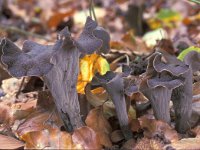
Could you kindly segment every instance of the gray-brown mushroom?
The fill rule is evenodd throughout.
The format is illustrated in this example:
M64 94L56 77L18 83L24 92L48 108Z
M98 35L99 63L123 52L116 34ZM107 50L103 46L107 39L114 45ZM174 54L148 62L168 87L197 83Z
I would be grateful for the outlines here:
M79 58L80 54L91 54L96 50L100 51L102 46L106 47L108 52L109 46L108 48L110 38L108 33L104 30L98 30L98 33L94 32L98 29L98 24L89 17L88 16L83 32L77 40L72 39L71 35L67 28L63 29L60 33L58 39L54 45L50 46L46 46L35 43L30 41L26 41L23 46L22 51L13 43L7 39L3 39L1 43L2 50L3 54L1 57L3 63L10 74L15 77L30 76L39 76L43 78L45 82L52 94L54 98L57 109L63 121L67 131L71 132L75 129L80 127L84 125L82 121L80 113L80 109L76 87L79 69Z
M123 75L121 74L114 73L110 71L104 75L96 74L92 81L93 85L98 84L105 88L110 98L113 102L114 103L117 115L121 129L126 139L130 139L132 137L132 133L128 125L128 119L126 103L125 98L125 93L129 94L128 95L137 90L137 88L131 86L127 87L126 86L126 91L123 77Z
M168 123L170 123L170 113L169 102L171 98L172 90L178 87L183 84L185 82L178 77L174 76L171 72L176 72L177 70L172 69L168 66L165 68L163 64L158 64L160 63L156 61L159 59L161 63L161 59L162 55L159 53L155 53L149 58L149 62L146 74L146 76L143 80L140 85L140 91L150 100L156 119L162 120ZM156 66L160 69L155 70L155 66ZM167 70L166 68L168 67L169 67Z

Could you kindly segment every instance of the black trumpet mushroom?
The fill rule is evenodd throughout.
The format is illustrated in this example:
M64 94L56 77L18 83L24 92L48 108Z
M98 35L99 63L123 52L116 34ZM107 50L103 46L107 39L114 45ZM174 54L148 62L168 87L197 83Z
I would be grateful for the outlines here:
M175 112L175 116L176 130L180 133L184 133L191 127L190 118L191 120L192 110L192 96L193 72L194 72L200 69L200 54L194 51L188 53L185 57L183 62L179 60L174 56L164 54L163 56L166 60L166 62L161 61L162 55L158 53L154 53L149 60L149 62L147 70L147 76L154 76L159 73L161 76L163 72L167 72L173 78L177 80L177 79L181 81L181 84L177 85L172 91L171 96L171 98Z
M81 54L90 54L96 51L100 52L104 47L104 52L109 52L109 43L110 39L109 35L103 28L99 27L95 21L88 17L84 28L82 33L78 39L72 39L71 35L67 28L65 28L60 32L57 40L55 44L50 46L42 45L36 43L31 41L25 41L21 50L12 42L6 38L2 39L0 46L3 54L2 54L1 58L3 65L12 76L19 78L25 76L38 76L42 78L49 89L54 99L55 104L66 129L69 132L73 132L77 128L82 127L84 124L81 117L80 109L76 87L79 70L79 58Z
M117 115L121 129L125 138L128 139L132 138L132 133L130 129L129 128L128 123L127 106L126 108L125 94L129 95L130 97L131 93L133 93L138 91L138 89L135 84L130 83L124 80L123 75L124 74L118 73L114 73L110 71L108 71L105 75L101 75L97 73L93 79L92 82L93 85L98 85L98 84L105 88L110 98L113 102L114 103Z
M161 62L161 57L162 57L161 53L154 53L149 59L146 75L140 84L140 91L149 99L153 109L154 113L156 119L166 121L164 122L170 123L170 112L169 103L171 98L172 90L184 84L184 80L178 77L173 75L170 71L166 69L166 68L170 66L166 66L165 68L159 68L164 66L164 63ZM161 65L159 64L162 63L162 65L158 67L157 65Z
M193 85L193 73L199 70L200 70L200 55L199 53L195 51L190 51L185 57L183 63L188 66L189 66L189 69L184 73L179 76L180 77L184 78L185 82L183 85L173 90L172 96L171 100L172 99L174 107L176 118L176 127L177 131L181 133L185 133L187 130L191 128L192 124L190 118L191 120L192 110L192 103L193 91L192 93Z

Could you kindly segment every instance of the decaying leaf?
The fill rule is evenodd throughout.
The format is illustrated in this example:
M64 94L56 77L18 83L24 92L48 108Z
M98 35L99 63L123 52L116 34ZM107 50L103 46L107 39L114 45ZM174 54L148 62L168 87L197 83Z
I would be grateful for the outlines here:
M80 146L84 148L82 149L101 149L102 147L102 145L100 143L100 138L102 137L98 137L94 131L90 128L85 126L85 127L80 128L74 131L73 136L72 134L72 139L75 144L78 145L82 145Z
M181 15L179 13L169 9L160 9L160 10L157 14L155 18L152 18L148 20L148 23L151 28L151 29L155 29L160 27L164 25L165 26L169 27L173 27L174 24L172 23L175 22L175 23L180 21L181 19Z
M113 143L117 143L123 140L124 140L124 138L123 134L121 130L116 130L112 132L110 136Z
M87 83L91 81L95 73L98 72L102 75L106 73L106 72L110 70L110 68L108 62L104 58L99 55L95 54L90 54L92 55L87 55L83 57L80 61L80 72L78 78L77 91L80 93L84 94L84 90Z
M0 115L1 113L0 117L0 121L1 125L3 123L8 123L8 124L12 122L13 120L12 112L10 110L11 105L10 107L11 104L7 103L0 103Z
M139 150L145 150L143 149L148 150L158 150L162 149L163 146L161 142L153 139L143 138L136 144L137 145L133 148Z
M193 129L191 129L191 132L194 133L194 134L196 138L200 138L200 125L197 126Z
M3 149L20 149L24 147L24 143L12 137L7 136L0 134L0 146L1 144L0 148Z
M127 149L125 150L132 149L135 147L136 143L135 139L131 139L127 141L123 144L122 149Z
M40 110L36 111L27 117L24 122L21 123L16 131L17 135L23 139L23 135L24 136L31 132L40 131L47 129L50 125L54 125L58 126L58 127L62 125L61 121L59 119L56 114L56 112L49 111L43 110Z
M25 103L21 103L13 104L11 107L14 121L15 120L20 120L24 118L25 118L35 110L36 106L37 100L32 100L34 101L29 101Z
M50 128L39 131L29 132L29 133L23 136L23 140L26 142L25 149L82 149L81 145L76 145L73 143L71 134L67 133L68 132L63 132L56 128Z
M111 147L112 145L111 141L110 140L109 136L112 131L112 129L109 123L106 119L103 114L102 109L101 107L97 107L97 108L92 109L89 113L85 121L88 127L92 128L96 133L98 137L102 137L100 139L100 143L105 146L107 147Z
M163 140L164 143L169 143L174 142L179 140L177 132L173 129L166 123L158 120L150 119L149 119L145 117L141 117L143 118L139 118L140 123L141 127L144 131L145 138L146 137L150 138L155 137L157 137Z
M167 149L165 150L173 148L174 149L186 149L195 150L200 149L200 143L199 145L200 141L200 138L185 138L187 139L182 139L179 141L177 141L171 144L167 145L163 148Z

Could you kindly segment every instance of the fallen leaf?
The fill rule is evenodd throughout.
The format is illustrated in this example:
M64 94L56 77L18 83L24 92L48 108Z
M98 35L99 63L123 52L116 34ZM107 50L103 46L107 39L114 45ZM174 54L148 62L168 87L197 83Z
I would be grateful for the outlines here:
M89 83L92 79L95 73L98 72L102 75L106 73L106 72L110 70L110 68L108 62L104 58L99 55L95 54L90 54L92 55L87 55L80 60L80 72L78 78L77 91L80 93L84 94L84 90L87 83Z
M22 119L26 117L35 110L37 102L37 100L31 100L33 101L28 101L25 103L16 103L11 106L13 117L14 120L18 120Z
M53 13L53 15L48 19L47 24L49 28L56 28L61 22L62 21L67 17L68 17L72 16L75 12L75 9L73 9L63 12L58 11Z
M192 133L194 133L196 138L200 138L200 125L197 126L193 129L191 129Z
M1 102L0 105L0 115L1 113L0 118L0 123L7 123L8 124L12 122L13 118L12 112L10 110L12 109L10 108L11 106L10 107L11 104L3 102Z
M89 113L85 121L88 127L92 128L96 133L98 137L102 137L100 139L100 143L105 146L107 147L111 147L112 145L111 141L110 140L109 135L112 131L112 129L109 123L104 116L100 106L96 108L92 109Z
M144 131L144 136L149 138L156 137L160 137L163 141L164 142L168 143L178 141L178 136L177 132L173 129L166 123L162 121L153 119L149 119L145 117L141 117L140 119L139 117L139 120L141 127Z
M200 100L195 100L192 104L192 111L200 116Z
M99 140L100 136L99 138L94 131L90 128L85 126L86 127L77 128L79 129L75 130L72 136L72 139L75 144L82 145L80 146L84 148L82 149L101 149L102 147L102 145L100 143L100 138Z
M158 150L162 149L163 145L158 141L153 139L143 138L138 142L137 141L136 147L135 145L134 149L141 150Z
M199 145L200 141L200 138L188 138L186 139L182 139L178 141L174 142L171 144L165 146L164 149L171 149L171 148L179 150L180 148L180 150L183 149L195 150L200 149L200 143Z
M200 82L198 81L199 82L195 82L193 85L193 95L197 95L200 94Z
M151 29L154 29L159 28L164 25L164 26L168 27L172 27L175 25L172 23L176 22L174 23L181 21L182 17L181 17L180 13L177 12L169 9L162 9L164 8L160 9L161 10L157 13L155 18L152 18L147 21Z
M185 57L188 53L192 51L196 51L196 52L200 53L200 48L198 47L192 46L184 50L179 54L177 58L182 61L183 61Z
M27 117L25 121L19 125L19 126L16 132L18 136L22 138L23 140L23 136L30 132L39 131L41 131L47 128L51 125L52 125L56 124L58 127L62 125L62 124L59 118L57 117L56 112L53 111L39 110L37 111L36 111Z
M132 131L133 132L137 132L141 129L140 122L139 123L138 119L135 119L131 120L130 126Z
M24 147L24 143L12 137L7 136L0 134L0 149L20 149Z
M76 145L73 143L71 134L68 134L70 133L60 131L58 128L54 128L50 127L52 128L41 130L43 131L38 131L30 132L27 134L23 136L23 140L26 142L25 149L61 149L82 149L81 145Z
M157 41L168 37L167 33L164 29L160 28L152 31L150 31L146 33L145 34L143 37L143 39L145 42L147 46L152 48L153 47L157 44Z
M124 138L123 134L121 130L116 130L112 132L110 136L111 138L111 140L113 143L117 143L123 140L124 140Z
M136 143L135 139L131 139L127 141L123 144L123 145L121 149L130 150L128 149L133 149L134 148Z

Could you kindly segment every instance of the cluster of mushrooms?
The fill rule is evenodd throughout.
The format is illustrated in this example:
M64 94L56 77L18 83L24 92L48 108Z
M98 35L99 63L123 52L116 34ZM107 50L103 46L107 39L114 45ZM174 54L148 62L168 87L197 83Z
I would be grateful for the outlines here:
M56 107L67 131L72 132L77 128L85 125L81 118L80 109L76 87L79 70L79 58L84 55L93 53L95 51L98 53L107 53L110 47L109 46L110 38L108 33L94 21L89 17L88 17L83 31L78 39L73 39L70 34L67 28L63 29L60 33L55 45L41 45L31 41L25 41L22 50L16 46L13 42L6 38L2 39L0 46L1 64L9 73L11 75L18 78L26 76L38 76L42 78L53 96ZM155 52L149 57L146 72L140 75L140 80L136 81L133 79L133 75L131 75L131 67L128 71L121 73L116 73L109 71L104 75L96 74L91 83L92 85L97 87L100 86L104 87L114 104L121 129L126 139L132 138L132 134L128 125L128 120L126 100L126 96L130 96L134 93L139 92L143 93L149 100L154 112L155 118L170 123L170 114L169 101L172 100L176 117L176 130L183 134L190 126L190 119L192 111L191 107L192 103L192 78L193 72L199 70L200 55L196 52L190 52L185 58L183 62L180 61L175 58L171 59L172 56L165 56L158 52Z

